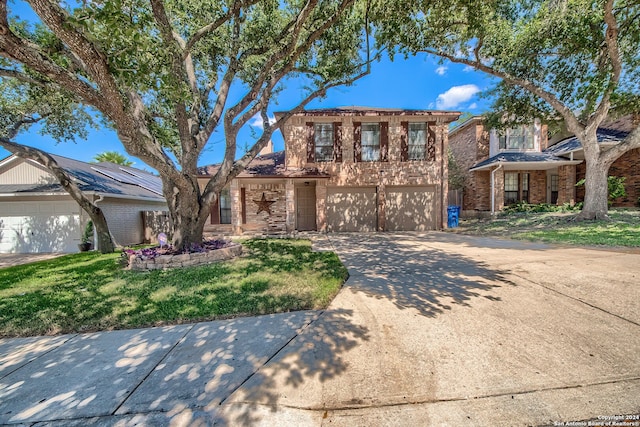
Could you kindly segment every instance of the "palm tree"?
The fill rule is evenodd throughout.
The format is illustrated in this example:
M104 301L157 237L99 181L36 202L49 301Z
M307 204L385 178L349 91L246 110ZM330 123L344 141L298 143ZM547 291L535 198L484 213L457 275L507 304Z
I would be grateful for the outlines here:
M132 166L135 162L130 161L127 157L116 151L108 151L97 154L93 159L96 162L108 162L124 166Z

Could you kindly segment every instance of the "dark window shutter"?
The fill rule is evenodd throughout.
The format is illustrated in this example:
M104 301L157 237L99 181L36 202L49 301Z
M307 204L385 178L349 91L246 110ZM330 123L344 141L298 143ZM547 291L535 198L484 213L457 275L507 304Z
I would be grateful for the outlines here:
M334 162L342 162L342 131L341 122L333 122L334 138L334 144L333 148L334 154Z
M389 134L388 136L389 127L388 122L380 122L380 160L385 162L389 160L388 150Z
M401 161L408 161L408 140L409 124L406 120L401 123L401 132L400 136L401 146Z
M241 190L241 199L242 219L242 224L246 224L247 222L247 214L246 209L247 211L246 200L246 188L242 187Z
M210 223L213 224L220 224L220 218L219 199L219 194L215 201L211 206L210 217Z
M315 143L314 126L314 122L306 122L307 136L307 162L312 163L315 161Z
M361 122L353 122L354 130L354 158L356 162L361 162L362 160L361 134Z
M436 150L435 148L436 140L435 123L428 123L428 132L427 143L426 150L427 148L426 159L429 161L436 161ZM443 155L447 155L444 152Z

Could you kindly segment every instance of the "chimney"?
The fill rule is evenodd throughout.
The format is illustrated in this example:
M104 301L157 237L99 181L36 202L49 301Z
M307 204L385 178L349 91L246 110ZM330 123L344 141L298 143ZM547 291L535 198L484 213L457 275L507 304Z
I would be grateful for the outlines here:
M274 152L274 148L272 140L269 140L268 142L262 150L260 151L258 155L261 156L273 153Z

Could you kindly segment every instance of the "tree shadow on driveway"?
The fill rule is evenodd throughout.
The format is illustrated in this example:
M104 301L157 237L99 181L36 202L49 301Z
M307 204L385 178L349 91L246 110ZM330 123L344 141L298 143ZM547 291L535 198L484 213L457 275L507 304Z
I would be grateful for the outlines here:
M458 254L429 247L429 236L402 234L381 234L330 235L330 240L333 247L349 270L350 276L347 285L353 290L376 298L390 300L400 309L413 308L423 316L432 317L451 309L453 305L469 306L472 298L484 298L500 302L500 297L491 291L505 285L515 286L507 277L508 271L493 269L486 263Z

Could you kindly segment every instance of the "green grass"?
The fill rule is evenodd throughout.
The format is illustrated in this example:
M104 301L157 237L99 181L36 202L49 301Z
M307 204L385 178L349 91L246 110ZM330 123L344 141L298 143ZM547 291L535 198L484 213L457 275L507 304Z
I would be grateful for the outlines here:
M610 221L574 221L576 213L517 213L499 216L495 219L478 219L461 221L459 229L452 229L460 233L487 236L506 237L515 239L575 245L593 246L595 245L613 247L619 246L632 247L640 247L640 211L634 210L610 210Z
M326 307L346 280L347 271L335 254L328 252L312 252L309 240L279 239L252 239L242 243L249 255L230 261L206 266L147 272L124 271L119 264L120 254L79 253L21 266L0 269L0 336L23 336L131 328L217 319L237 316L273 313Z

